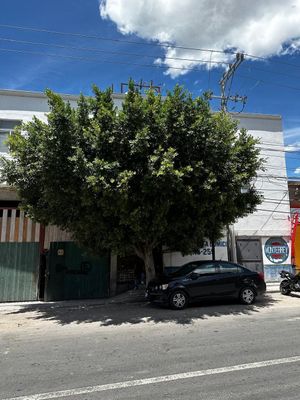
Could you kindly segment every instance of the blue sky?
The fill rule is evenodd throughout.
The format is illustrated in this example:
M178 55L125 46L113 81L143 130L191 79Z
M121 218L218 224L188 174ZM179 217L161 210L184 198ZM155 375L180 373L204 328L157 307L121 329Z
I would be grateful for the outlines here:
M298 50L298 31L292 29L292 22L300 9L296 8L286 18L286 24L273 27L275 32L285 33L275 42L260 42L259 38L263 32L254 40L242 36L245 30L243 25L238 26L239 14L244 25L245 21L245 9L238 10L236 15L226 16L229 24L237 20L237 31L233 33L222 20L222 35L211 28L199 23L198 29L191 31L192 18L197 18L191 7L186 10L171 10L170 18L158 7L161 0L156 0L157 10L149 0L139 1L139 10L133 1L107 0L101 17L99 11L99 0L1 0L0 26L0 88L42 91L47 88L64 93L79 93L90 94L92 83L104 88L113 84L116 92L120 92L120 82L127 82L129 77L138 80L152 81L162 86L163 93L177 83L183 85L196 96L210 88L215 94L219 93L218 80L224 71L223 67L216 67L209 71L206 63L198 64L192 71L179 68L193 68L194 64L165 59L166 55L170 57L209 60L219 60L217 53L166 49L158 45L149 46L165 37L180 46L215 49L230 45L242 46L239 42L235 43L231 36L247 42L249 53L268 58L264 62L248 58L241 65L232 82L231 93L249 96L244 112L282 114L286 145L300 146L300 54ZM72 32L109 39L120 39L120 41L102 40L83 37L13 29L1 25L10 25L64 32ZM300 152L287 153L288 176L300 176L300 158ZM276 49L284 39L293 39L295 51L280 51L281 55L273 56L279 53ZM241 104L229 104L229 110L241 111ZM253 7L259 13L265 14L266 10L260 10L260 4L254 0ZM199 0L194 3L204 7L209 11L206 0ZM279 12L280 2L272 1L278 6L269 12ZM79 48L96 48L99 52L79 50ZM21 43L15 41L47 43L49 45ZM212 108L217 109L219 104L212 101ZM124 41L139 41L139 44L124 43ZM295 0L291 6L299 5L299 1ZM176 39L176 32L181 32L180 37ZM253 16L249 15L248 20L253 22ZM154 62L157 58L161 59L160 64ZM193 0L186 0L192 7ZM50 45L65 46L72 48L50 46ZM133 52L134 56L123 54ZM184 12L186 18L180 19ZM248 32L252 26L249 21ZM171 66L180 69L168 69ZM227 61L223 56L220 61ZM170 9L172 1L168 0Z

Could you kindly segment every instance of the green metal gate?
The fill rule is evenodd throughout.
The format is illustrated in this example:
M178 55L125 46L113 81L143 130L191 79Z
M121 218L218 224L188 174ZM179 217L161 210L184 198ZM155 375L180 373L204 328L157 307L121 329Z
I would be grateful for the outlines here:
M4 242L0 244L0 302L17 301L28 301L37 299L37 287L39 263L39 243L28 243Z
M108 297L109 293L110 261L109 255L98 257L91 256L88 252L80 248L74 242L51 242L47 265L45 299L47 301L77 299L88 299Z

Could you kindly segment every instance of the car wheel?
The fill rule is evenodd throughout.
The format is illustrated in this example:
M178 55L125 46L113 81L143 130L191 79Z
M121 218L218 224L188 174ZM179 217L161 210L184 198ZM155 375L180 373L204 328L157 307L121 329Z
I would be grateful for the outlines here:
M171 308L179 310L179 309L183 309L187 306L188 302L188 298L185 292L183 291L178 291L180 290L173 292L170 297L169 303L171 307Z
M242 304L245 304L250 305L254 303L256 296L255 290L250 287L246 287L242 289L240 293L240 300Z
M280 291L282 295L288 295L292 292L291 291L288 284L285 282L281 282L280 287Z

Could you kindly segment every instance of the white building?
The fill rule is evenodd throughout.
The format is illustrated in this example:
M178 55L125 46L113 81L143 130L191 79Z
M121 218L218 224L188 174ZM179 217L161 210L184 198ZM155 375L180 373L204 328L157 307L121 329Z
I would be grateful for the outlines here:
M289 268L291 264L290 254L291 250L290 236L291 232L289 198L284 149L281 117L273 115L249 114L232 114L239 122L240 127L246 128L250 134L261 140L261 155L266 159L265 170L260 172L255 184L256 187L264 197L264 202L258 207L256 212L236 222L230 229L229 234L216 244L216 259L230 259L241 263L253 269L264 272L267 280L278 280L278 271L284 267ZM0 90L0 153L6 153L7 149L4 143L14 126L22 121L30 121L34 115L42 120L46 120L45 114L48 110L47 99L43 93L5 90ZM200 254L183 257L178 253L165 253L164 258L165 267L176 267L188 261L202 258L211 259L211 246L207 242L205 247L200 250ZM0 204L9 201L17 201L16 193L8 187L2 186L0 190ZM71 95L63 95L64 99L69 101L72 106L76 105L77 96ZM114 94L114 101L117 106L121 105L124 95ZM5 236L3 232L4 226L2 222L0 231L2 240Z

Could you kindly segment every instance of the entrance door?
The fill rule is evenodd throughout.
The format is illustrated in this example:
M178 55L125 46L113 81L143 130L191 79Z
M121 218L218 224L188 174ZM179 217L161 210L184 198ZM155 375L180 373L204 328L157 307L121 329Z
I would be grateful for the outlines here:
M254 238L236 238L237 259L238 263L253 271L259 272L263 272L263 264L262 247L260 239Z
M50 246L46 275L45 300L50 301L77 299L89 299L109 297L109 283L110 259L108 254L96 257L92 255L72 242L52 242Z

